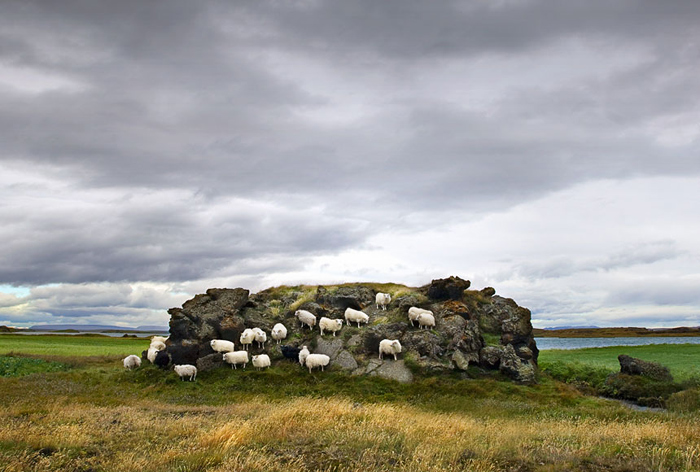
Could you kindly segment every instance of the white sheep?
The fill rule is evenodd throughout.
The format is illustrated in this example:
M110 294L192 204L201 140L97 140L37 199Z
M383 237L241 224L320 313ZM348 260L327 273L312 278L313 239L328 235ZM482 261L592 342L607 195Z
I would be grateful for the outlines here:
M164 343L170 338L168 337L158 336L155 336L151 337L151 344L152 346L154 342L160 342Z
M262 355L256 355L252 356L252 363L255 368L256 366L256 369L261 370L267 367L270 367L271 363L269 356L265 354L260 354Z
M305 363L308 368L311 374L312 369L320 366L322 371L324 370L324 366L328 365L330 361L330 357L324 354L309 354L306 358Z
M419 324L419 328L421 329L424 327L428 328L429 327L434 327L435 325L435 318L432 314L426 313L420 313L417 318L416 320Z
M360 323L368 323L369 319L369 316L363 312L348 307L345 311L344 315L348 325L352 322L356 322L358 324L358 328L360 327Z
M189 381L196 381L197 369L195 366L188 364L182 365L175 365L174 368L175 373L179 376L182 381L185 377L189 377Z
M375 301L376 301L377 309L381 306L383 310L386 310L386 305L390 304L391 298L390 294L378 292L376 296Z
M303 346L300 352L299 353L299 361L302 366L304 366L307 357L310 353L310 352L307 347L308 346Z
M267 340L267 336L265 332L261 329L256 327L257 328L253 328L253 330L255 334L255 340L258 344L259 349L260 348L264 348L264 345Z
M416 307L412 307L408 309L408 314L409 322L410 320L412 326L416 326L414 324L417 320L418 315L422 313L426 313L431 315L434 316L434 315L432 311Z
M282 324L278 323L273 326L273 328L271 332L271 337L275 340L277 344L280 344L282 339L285 339L287 335L287 331L286 327Z
M134 368L137 368L141 366L141 358L136 355L130 355L123 359L123 364L126 369L130 370Z
M337 331L341 329L343 325L343 319L330 319L326 317L322 317L319 321L320 334L323 335L325 330L333 332L332 333L334 337Z
M155 348L149 347L148 351L147 352L147 359L153 364L157 355L160 350Z
M226 352L230 352L234 351L234 343L231 341L215 339L210 341L210 345L212 349L216 352L220 352L221 353Z
M240 336L240 342L243 346L245 350L248 350L250 344L252 344L255 339L255 333L256 332L251 329L245 329Z
M296 310L295 315L299 320L301 324L301 329L306 324L311 330L316 324L316 316L310 312L305 310Z
M151 341L150 346L148 347L158 350L158 351L166 349L166 346L164 342L160 341Z
M385 339L380 342L379 347L379 359L382 359L384 354L393 355L395 360L397 360L397 354L402 352L402 348L400 342L397 340L393 340Z
M227 352L223 354L223 361L227 363L232 364L232 368L236 369L236 364L243 364L244 370L248 360L249 362L248 352L244 350L245 351L239 351Z

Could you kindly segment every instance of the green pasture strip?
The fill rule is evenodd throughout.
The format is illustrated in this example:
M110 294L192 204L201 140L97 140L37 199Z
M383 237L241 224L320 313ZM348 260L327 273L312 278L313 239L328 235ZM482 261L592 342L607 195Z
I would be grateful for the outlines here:
M0 355L11 353L51 356L104 356L136 354L140 356L141 352L148 348L149 340L145 338L121 338L104 336L58 335L36 335L2 334L0 338Z
M539 355L539 365L546 369L547 365L559 362L567 364L580 365L599 369L603 368L616 373L620 368L618 356L623 354L649 361L657 362L669 368L676 381L682 381L694 377L700 377L700 344L656 344L641 346L616 346L596 348L588 348L569 350L542 350Z
M69 367L63 363L47 361L41 359L37 359L22 357L16 357L0 356L0 377L18 377L35 373L63 371L67 370Z

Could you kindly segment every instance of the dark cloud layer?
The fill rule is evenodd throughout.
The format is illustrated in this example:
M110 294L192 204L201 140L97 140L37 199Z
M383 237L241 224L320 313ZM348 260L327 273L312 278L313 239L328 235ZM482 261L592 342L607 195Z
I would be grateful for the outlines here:
M373 233L389 232L407 234L429 225L442 226L499 212L585 182L646 176L700 176L698 119L700 115L700 3L685 1L403 1L125 1L121 2L9 0L0 5L0 195L7 204L0 208L0 284L27 286L131 281L184 282L220 277L293 271L315 257L367 246ZM685 252L667 238L653 237L629 253L580 259L565 254L547 261L528 261L508 269L530 279L552 279L677 258Z

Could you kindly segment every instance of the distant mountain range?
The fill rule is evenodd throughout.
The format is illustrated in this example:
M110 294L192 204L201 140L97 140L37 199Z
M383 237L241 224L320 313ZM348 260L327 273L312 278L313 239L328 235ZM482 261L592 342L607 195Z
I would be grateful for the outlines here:
M166 326L146 325L135 327L127 327L108 325L96 325L74 324L51 325L47 324L45 325L35 325L30 327L31 330L42 331L58 331L67 330L90 331L143 331L166 332L170 329Z
M600 327L592 325L591 325L589 326L564 326L552 327L548 327L542 328L545 330L553 330L574 329L596 329Z

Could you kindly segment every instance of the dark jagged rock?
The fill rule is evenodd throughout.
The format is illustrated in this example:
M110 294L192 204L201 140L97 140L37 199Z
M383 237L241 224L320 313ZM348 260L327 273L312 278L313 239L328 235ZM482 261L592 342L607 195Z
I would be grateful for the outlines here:
M658 363L646 361L625 355L619 355L618 358L620 365L620 373L630 375L639 375L644 376L653 380L667 382L672 382L673 378L668 368Z
M480 291L482 295L483 295L486 297L490 297L494 296L496 292L494 288L492 287L486 287Z
M266 352L274 361L286 358L297 363L299 349L303 344L311 347L312 352L325 353L331 357L331 366L363 375L379 375L404 379L409 378L403 359L413 368L428 374L438 374L456 369L466 371L472 365L487 369L500 369L502 373L519 382L528 383L534 380L538 352L532 333L529 310L518 306L513 300L493 295L491 290L467 290L470 282L456 277L436 280L420 289L403 288L387 310L377 310L374 304L376 291L363 284L328 287L318 286L314 298L309 299L309 287L282 287L268 289L253 295L243 289L212 289L185 302L182 307L170 309L170 338L166 349L174 364L194 364L201 372L223 365L220 354L214 354L208 342L213 339L226 339L234 342L238 349L240 333L246 328L259 327L269 333L274 324L280 322L288 328L288 339L284 345L267 344L264 349L252 349L251 353ZM308 310L318 317L342 318L347 307L364 310L370 317L370 322L360 328L344 325L337 337L320 337L318 330L301 329L294 315L296 308ZM379 342L383 339L398 339L403 347L399 367L377 362ZM434 312L437 325L429 330L411 326L406 312L413 305ZM486 346L485 338L492 344L500 339L500 346Z
M209 343L213 339L237 340L246 325L246 320L242 315L243 307L248 303L249 291L241 288L233 289L214 289L207 290L206 294L197 295L183 304L182 308L172 308L167 312L171 315L169 345L167 349L171 355L173 364L189 364L196 365L197 359L213 353Z
M480 364L483 368L490 369L498 369L500 365L501 358L503 349L501 346L487 346L480 350L479 354L480 360Z
M470 281L461 279L460 277L452 276L446 279L434 279L428 287L428 297L434 300L444 300L448 299L455 300L462 300L464 291L470 287Z
M510 378L520 383L527 384L531 384L536 382L535 371L532 364L520 358L516 353L512 345L505 345L502 350L499 367L499 371Z
M335 312L344 312L346 308L352 308L357 310L361 310L374 303L376 294L368 288L360 285L356 286L345 286L337 288L335 291L329 292L325 287L319 286L317 290L316 301L318 304L330 307Z

